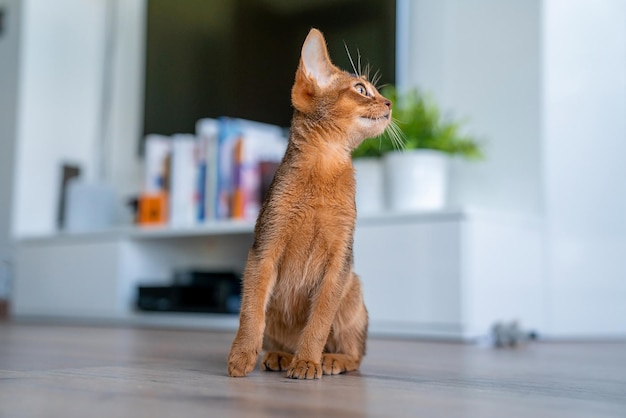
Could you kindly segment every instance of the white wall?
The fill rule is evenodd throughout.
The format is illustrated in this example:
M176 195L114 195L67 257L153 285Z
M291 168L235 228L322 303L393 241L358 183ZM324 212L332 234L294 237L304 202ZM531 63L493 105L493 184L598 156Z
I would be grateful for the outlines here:
M21 73L16 174L17 181L14 208L13 234L17 236L46 234L55 231L60 185L61 163L66 162L78 163L83 167L86 181L98 179L99 155L104 155L104 180L110 183L122 197L138 191L141 167L138 155L139 137L141 133L145 18L145 0L57 0L53 2L38 0L23 0L23 33L21 47ZM103 81L107 19L107 7L113 7L113 53L109 65L112 71L110 112L103 112ZM100 133L104 130L107 142L103 150L100 146ZM102 114L109 114L106 121L101 120Z
M486 160L478 163L457 162L454 167L451 203L458 206L474 206L509 212L537 214L542 211L540 126L541 121L540 96L541 83L540 70L540 0L437 0L404 0L403 4L411 18L408 24L409 40L406 51L408 58L400 68L401 82L409 86L417 86L424 91L431 93L443 109L462 119L467 118L468 131L486 140Z
M20 54L20 70L19 101L17 122L16 191L15 189L13 232L17 236L51 232L55 230L62 161L70 161L82 164L88 177L93 175L95 151L99 122L101 95L102 64L104 43L104 0L85 1L81 0L23 0Z
M544 38L543 69L545 77L543 97L545 111L543 135L545 207L549 255L547 288L550 308L548 319L551 332L566 334L586 332L592 334L626 332L626 3L622 0L544 0L543 27Z
M475 165L458 164L453 173L453 203L506 211L536 213L545 216L546 242L543 300L527 302L544 304L546 331L552 335L613 335L626 333L626 167L623 161L626 149L626 3L622 0L532 0L474 0L410 1L402 2L410 16L408 24L409 42L404 47L408 59L399 67L404 85L416 85L432 94L444 108L453 109L457 116L468 117L472 132L484 135L488 140L486 161Z
M147 0L112 0L117 2L115 26L115 46L113 76L114 86L108 139L109 143L108 156L105 176L122 198L140 192L142 177L142 162L138 153L140 140L143 130L143 102L144 84L146 5Z
M9 276L8 263L11 257L11 240L10 236L11 214L11 205L13 189L13 181L15 138L15 131L18 73L19 20L20 4L19 0L0 0L0 6L5 12L4 33L0 34L0 300L8 294L8 284Z

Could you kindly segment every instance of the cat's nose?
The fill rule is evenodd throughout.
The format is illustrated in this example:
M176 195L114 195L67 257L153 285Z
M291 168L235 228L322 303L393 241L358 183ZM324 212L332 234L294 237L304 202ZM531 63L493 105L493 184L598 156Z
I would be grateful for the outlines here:
M390 109L392 108L392 102L389 100L385 100L384 104Z

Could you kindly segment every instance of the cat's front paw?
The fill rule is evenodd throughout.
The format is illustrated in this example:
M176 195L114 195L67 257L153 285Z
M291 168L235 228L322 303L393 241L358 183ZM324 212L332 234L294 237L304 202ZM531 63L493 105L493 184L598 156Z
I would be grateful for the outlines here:
M241 377L245 376L252 371L256 363L258 353L254 351L240 351L233 347L230 353L228 360L228 374L232 377Z
M306 360L294 360L289 368L287 372L287 377L295 379L305 379L309 380L314 379L320 379L322 376L322 368L320 364L312 361Z

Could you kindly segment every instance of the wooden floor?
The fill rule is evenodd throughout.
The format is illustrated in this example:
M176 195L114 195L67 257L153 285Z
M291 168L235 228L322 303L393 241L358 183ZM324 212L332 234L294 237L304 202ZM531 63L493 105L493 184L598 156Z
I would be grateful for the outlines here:
M100 327L78 327L0 323L0 418L41 417L243 417L404 417L626 417L626 343L533 343L521 349L500 350L472 345L370 339L366 358L360 372L324 378L318 381L296 381L287 379L280 373L255 371L245 379L226 377L226 358L233 335L229 333Z

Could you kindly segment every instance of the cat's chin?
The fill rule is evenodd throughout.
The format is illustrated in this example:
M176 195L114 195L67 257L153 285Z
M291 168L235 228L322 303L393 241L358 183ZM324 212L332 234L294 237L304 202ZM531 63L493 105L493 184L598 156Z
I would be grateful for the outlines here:
M365 117L359 117L359 121L362 127L365 128L368 137L376 136L382 133L386 129L389 124L391 119L390 114L386 114L377 118Z

